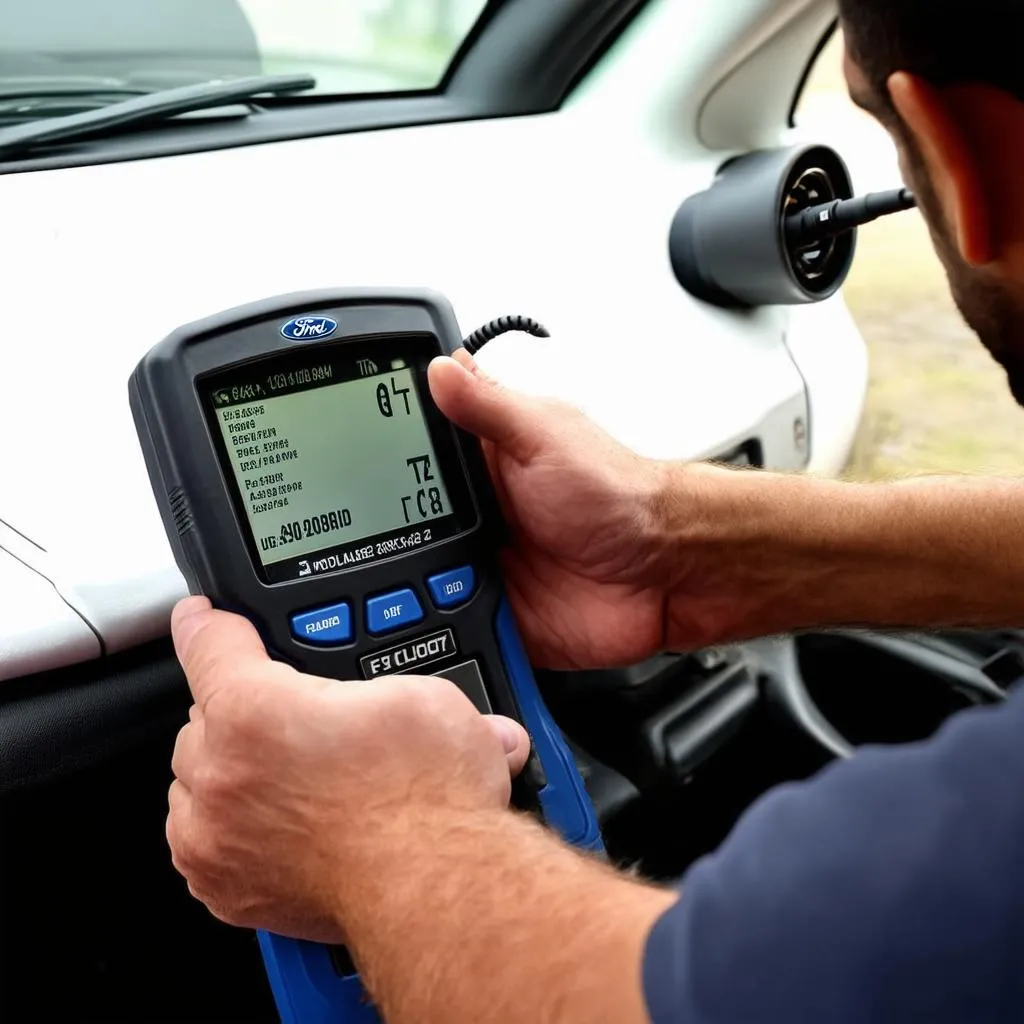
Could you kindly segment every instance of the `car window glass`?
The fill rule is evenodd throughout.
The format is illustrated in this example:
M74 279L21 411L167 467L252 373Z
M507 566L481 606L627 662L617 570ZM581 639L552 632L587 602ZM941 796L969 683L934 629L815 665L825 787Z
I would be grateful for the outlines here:
M229 76L307 72L317 77L319 94L349 94L427 90L436 87L486 4L486 0L136 0L19 0L0 5L0 88L11 90L13 78L19 83L42 82L51 90L63 80L84 89L90 78L145 91Z

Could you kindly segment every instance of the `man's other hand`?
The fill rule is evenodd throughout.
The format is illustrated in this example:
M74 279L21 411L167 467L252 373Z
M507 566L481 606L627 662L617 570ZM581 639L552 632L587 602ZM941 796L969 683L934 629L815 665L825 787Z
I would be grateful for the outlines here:
M695 463L653 461L628 450L570 405L518 393L485 376L465 350L431 363L429 381L437 405L454 424L479 437L512 535L503 563L509 595L533 664L554 669L601 668L633 664L664 650L689 650L761 636L854 625L999 628L1021 621L1021 558L1013 558L1023 503L1021 482L963 478L864 484Z
M455 685L438 678L399 677L365 682L338 682L304 675L270 659L255 629L245 618L212 609L204 597L181 601L171 618L174 643L195 700L188 724L180 731L175 748L167 834L175 866L187 880L191 891L219 918L230 923L318 941L343 941L347 919L360 902L374 900L373 887L385 860L399 855L412 830L430 831L446 819L496 816L509 805L511 777L521 769L530 750L526 731L508 719L480 715Z
M436 358L429 370L430 391L441 410L452 422L480 438L514 541L504 560L506 587L533 663L544 667L566 669L631 664L664 648L668 575L666 538L659 507L668 484L667 466L643 458L623 447L569 404L516 394L484 375L467 352L460 350L454 358Z

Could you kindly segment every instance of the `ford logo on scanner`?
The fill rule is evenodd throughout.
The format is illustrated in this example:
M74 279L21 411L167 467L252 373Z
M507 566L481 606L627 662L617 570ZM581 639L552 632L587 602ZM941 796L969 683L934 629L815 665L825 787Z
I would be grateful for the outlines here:
M292 319L282 326L280 332L282 336L289 340L298 341L320 340L330 336L338 329L338 322L331 317L323 316L306 315Z

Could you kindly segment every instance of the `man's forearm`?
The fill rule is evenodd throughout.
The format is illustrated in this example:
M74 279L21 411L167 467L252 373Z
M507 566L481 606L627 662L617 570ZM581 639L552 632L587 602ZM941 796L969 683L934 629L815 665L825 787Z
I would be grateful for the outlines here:
M929 478L881 484L859 484L703 467L681 467L665 506L678 538L667 617L670 641L725 640L818 627L1000 627L1024 625L1024 481L986 478Z
M639 1024L647 1020L641 985L641 963L646 936L661 912L674 902L674 894L637 883L568 848L530 819L507 812L446 813L416 825L396 822L394 840L384 854L374 850L356 891L347 891L347 879L339 879L350 943L367 986L390 1024L474 1024L486 1020L528 1024L570 1020Z

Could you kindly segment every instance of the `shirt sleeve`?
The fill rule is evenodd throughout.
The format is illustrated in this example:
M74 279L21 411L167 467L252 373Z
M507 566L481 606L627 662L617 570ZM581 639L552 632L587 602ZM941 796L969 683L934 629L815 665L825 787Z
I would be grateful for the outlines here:
M652 1024L954 1024L1024 1021L1024 692L1002 705L957 714L930 742L890 748L865 748L849 761L834 764L808 782L781 786L753 805L718 851L696 863L682 881L680 899L656 924L648 938L642 977Z

